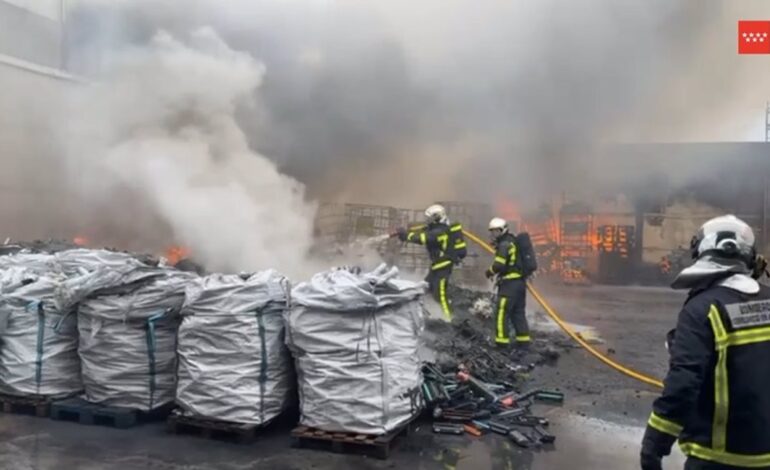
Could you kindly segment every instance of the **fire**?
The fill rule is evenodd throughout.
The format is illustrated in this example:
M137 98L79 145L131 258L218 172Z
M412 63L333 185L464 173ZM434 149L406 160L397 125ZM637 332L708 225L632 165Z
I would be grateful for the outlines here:
M87 237L83 236L75 236L72 240L73 244L79 247L84 247L90 245L90 241Z
M170 246L166 251L164 256L168 261L171 266L176 265L180 261L189 257L191 251L187 248L182 246Z

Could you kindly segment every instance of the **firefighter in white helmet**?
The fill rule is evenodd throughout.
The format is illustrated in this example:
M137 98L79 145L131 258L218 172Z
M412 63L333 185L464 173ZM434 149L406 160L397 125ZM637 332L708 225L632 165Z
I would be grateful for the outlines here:
M692 239L691 251L695 264L682 270L672 284L674 289L689 289L689 295L679 315L675 332L668 335L670 365L661 395L655 400L642 443L641 466L642 470L661 470L663 457L668 455L675 440L688 458L684 468L690 470L721 470L747 468L770 468L770 314L770 288L756 281L765 273L766 261L755 253L755 238L752 230L746 223L732 215L709 219Z
M450 224L445 208L437 203L427 208L425 212L425 224L410 230L403 228L398 229L397 234L400 240L425 246L431 262L431 267L426 278L433 298L440 304L446 319L451 321L452 317L451 304L447 293L449 280L454 265L458 264L467 255L467 246L462 233L462 225L458 223Z
M496 318L496 328L495 341L497 345L504 347L510 344L509 329L509 323L512 323L515 333L516 346L527 347L531 340L529 326L525 315L526 299L526 286L525 273L521 260L520 252L515 235L510 232L506 220L495 216L489 223L490 238L495 249L495 256L492 264L486 272L487 279L496 278L497 287Z

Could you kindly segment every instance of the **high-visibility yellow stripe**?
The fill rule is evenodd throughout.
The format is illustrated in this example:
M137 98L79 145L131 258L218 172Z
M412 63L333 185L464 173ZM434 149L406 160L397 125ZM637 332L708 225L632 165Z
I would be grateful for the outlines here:
M423 233L420 233L420 243L424 245L427 244L427 235L425 232L421 232Z
M724 451L726 447L726 436L729 407L729 398L727 368L727 334L718 309L712 304L708 315L715 337L716 348L718 355L714 378L714 414L712 428L712 448L716 451Z
M648 421L648 425L657 430L666 434L668 434L674 437L678 437L681 433L684 427L678 424L659 416L653 412L650 417Z
M431 266L431 270L436 270L444 268L451 265L453 261L449 260L445 260L447 261L438 262Z
M494 258L494 262L500 263L503 264L504 264L508 261L504 258L499 256L497 256Z
M464 241L460 241L462 242L455 243L454 248L457 249L467 248L467 243Z
M462 225L460 224L455 224L450 227L450 231L455 232L461 232L462 230Z
M508 280L511 279L517 279L521 278L521 274L516 272L512 272L512 273L507 274L501 278Z
M694 443L680 441L679 445L682 451L685 455L726 465L738 467L751 468L759 468L770 467L770 454L754 454L750 455L738 454L713 449Z
M715 337L716 348L718 349L720 345L726 341L727 337L727 333L721 318L718 308L713 304L710 308L708 315Z
M515 243L513 245L512 243L508 251L508 258L509 256L508 264L512 266L513 265L515 264L517 256L517 249Z
M450 310L446 293L446 289L447 279L439 279L439 295L442 309L447 320L451 322L452 318L452 314Z
M495 341L498 343L502 343L506 344L509 343L509 340L505 326L505 312L507 301L507 297L500 296L498 309L497 316L497 328Z
M438 236L437 239L441 245L441 249L445 252L446 251L448 246L449 236L448 234L445 234Z
M531 341L531 339L530 335L516 335L515 338L517 342L527 342Z
M727 334L727 346L737 346L759 342L770 341L770 327L764 327L743 331L738 331Z
M722 451L726 449L726 437L729 405L728 381L726 360L727 352L727 348L719 350L717 363L715 371L715 392L714 415L712 431L712 446L715 450Z

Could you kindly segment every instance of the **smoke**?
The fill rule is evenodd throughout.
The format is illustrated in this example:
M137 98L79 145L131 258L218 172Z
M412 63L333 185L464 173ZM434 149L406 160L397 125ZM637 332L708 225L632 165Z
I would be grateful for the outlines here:
M387 203L412 207L443 199L487 201L502 196L533 204L547 194L598 186L629 175L606 172L601 163L609 142L745 140L752 122L760 121L762 104L770 92L758 76L767 77L770 65L736 56L735 31L737 19L761 17L768 9L760 2L635 0L621 3L612 0L471 2L467 0L385 1L193 1L182 12L177 1L114 2L99 15L92 9L81 44L104 44L104 28L89 36L94 24L115 23L107 47L123 41L138 42L159 26L175 31L208 23L234 47L247 50L267 64L265 86L259 91L259 107L239 117L252 146L269 156L285 171L304 182L313 196L327 200Z
M273 162L251 150L235 118L237 106L248 103L262 81L264 67L249 55L232 50L209 27L193 31L184 43L161 30L144 46L131 48L112 56L99 77L76 91L67 109L78 110L70 119L61 140L68 145L66 154L70 178L76 178L83 200L93 212L94 202L107 201L109 205L96 212L113 223L111 240L130 226L139 232L136 240L118 240L122 246L139 244L145 249L162 240L148 238L166 235L165 244L176 242L189 247L200 261L213 270L249 270L280 266L292 274L302 264L311 243L314 206L304 201L304 188L300 183L280 173Z
M74 87L76 96L63 106L52 100L53 139L39 140L40 131L25 133L12 148L68 156L13 175L51 191L43 212L36 197L26 201L22 222L34 232L40 228L86 227L94 238L137 249L152 249L172 241L189 245L209 262L233 267L296 264L309 244L313 206L304 202L303 183L308 199L378 203L415 208L440 200L516 200L525 209L558 192L590 194L629 187L652 188L643 181L654 173L677 174L683 187L709 171L701 161L673 163L663 155L646 165L605 164L625 157L617 142L744 140L762 138L748 132L762 123L770 60L736 55L736 20L769 17L770 12L763 0L671 2L667 0L484 1L458 0L228 0L72 0L68 21L67 65L87 82ZM33 96L39 88L15 82L12 88ZM24 115L24 122L38 122L39 106ZM77 189L80 208L72 208L72 189ZM47 224L30 224L26 219L45 220ZM62 160L67 179L58 174Z

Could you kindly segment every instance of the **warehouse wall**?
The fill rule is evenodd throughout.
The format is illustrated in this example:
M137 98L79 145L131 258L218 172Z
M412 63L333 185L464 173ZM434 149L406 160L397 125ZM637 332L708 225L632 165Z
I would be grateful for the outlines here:
M66 230L66 214L72 212L72 204L67 199L60 183L61 171L57 145L53 137L54 116L65 88L75 86L74 82L19 66L0 62L0 242L7 237L20 238L56 236L61 229Z
M54 126L64 125L66 120L57 116L64 93L69 87L76 86L76 81L58 69L62 62L60 8L60 0L0 0L0 242L6 238L38 238L69 235L67 226L71 214L75 212L74 204L62 189L59 150L53 135Z
M679 247L689 248L691 239L705 221L724 213L722 210L700 203L692 201L676 203L666 208L665 212L661 214L645 214L644 220L643 235L642 262L658 263L662 257L668 255Z
M61 7L60 0L0 0L0 53L36 64L51 67L61 67L63 62L62 47L63 30L61 18Z

